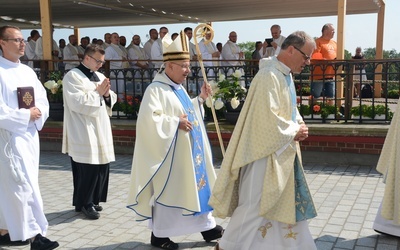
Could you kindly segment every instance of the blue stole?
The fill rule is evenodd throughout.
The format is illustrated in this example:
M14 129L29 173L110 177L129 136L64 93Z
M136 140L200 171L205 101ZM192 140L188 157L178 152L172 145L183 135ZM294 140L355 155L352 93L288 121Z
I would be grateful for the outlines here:
M211 206L208 205L209 200L211 195L211 191L206 170L204 152L204 147L202 134L201 127L195 113L193 104L183 88L176 89L171 86L172 89L178 98L185 110L187 115L188 120L193 124L193 128L190 132L191 139L192 143L192 156L195 173L198 192L198 196L200 205L200 212L195 212L194 215L198 215L207 213L213 210Z
M313 218L317 216L316 210L309 190L303 170L300 167L300 163L297 154L296 154L294 162L295 193L296 215L296 222L301 221ZM292 79L291 74L287 74L286 79L287 83L290 90L290 94L292 111L292 121L296 123L297 105L296 93L294 83Z

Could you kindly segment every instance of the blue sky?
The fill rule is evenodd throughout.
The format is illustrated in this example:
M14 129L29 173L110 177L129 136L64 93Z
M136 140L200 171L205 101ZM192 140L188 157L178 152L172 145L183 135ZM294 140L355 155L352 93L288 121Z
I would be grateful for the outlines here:
M303 30L313 37L319 37L321 34L321 27L326 23L333 23L336 28L337 22L337 16L329 16L327 17L298 18L286 19L277 19L246 21L224 22L215 22L212 24L215 32L214 42L227 42L229 31L236 31L238 35L238 43L242 42L263 40L271 36L269 29L272 24L280 24L282 31L282 35L286 36L297 30ZM360 46L364 49L376 46L376 39L377 14L366 14L362 15L346 15L345 48L354 55L355 47ZM398 28L400 23L400 16L398 13L400 10L400 0L386 0L385 26L384 35L384 50L389 50L394 49L400 53L400 29ZM130 42L134 34L140 35L143 43L147 40L146 36L150 28L155 28L158 30L162 25L151 25L147 26L130 26L91 28L84 28L80 29L80 36L89 36L91 39L95 37L103 39L104 32L116 32L127 37L128 43ZM188 26L194 28L198 25L194 23L179 23L181 24L165 25L170 33L177 32ZM54 33L54 39L58 42L59 38L63 38L67 41L69 35L73 33L73 30L67 29L56 29ZM24 37L28 37L30 30L23 30Z

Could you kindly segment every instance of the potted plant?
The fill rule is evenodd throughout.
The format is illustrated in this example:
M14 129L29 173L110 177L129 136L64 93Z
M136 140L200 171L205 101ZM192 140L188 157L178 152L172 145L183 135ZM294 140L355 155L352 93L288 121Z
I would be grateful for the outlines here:
M312 106L312 112L313 110L312 114L313 118L320 119L321 117L321 105L318 103Z
M53 71L55 72L51 72L49 76L49 80L44 83L45 88L46 88L48 99L50 103L63 103L62 78L62 72L60 71Z
M304 117L302 118L311 118L311 109L309 105L301 104L300 103L299 110L300 114Z
M360 117L363 117L363 119L368 118L373 118L373 116L371 106L364 104L363 104L359 106L352 107L350 111L351 114L353 119L360 119Z
M48 100L49 102L49 118L50 118L55 121L63 121L64 108L63 105L63 85L62 81L63 73L60 71L54 71L49 74L49 80L44 83L45 88L46 88Z
M220 110L224 108L224 114L225 118L228 122L235 125L239 115L247 94L247 89L241 85L239 80L242 76L241 70L236 70L228 79L225 75L221 74L219 76L218 82L212 81L209 82L211 86L213 91L214 107L216 110ZM210 99L206 99L206 107L211 107L211 103Z
M375 115L374 114L374 119L383 120L386 118L386 114L387 116L390 121L393 115L393 112L390 111L390 108L385 106L386 105L379 104L375 106L373 111ZM372 110L372 105L371 108Z
M214 106L216 110L222 109L223 107L230 106L226 109L232 108L233 110L240 111L238 108L240 104L244 102L247 94L247 89L240 84L239 80L242 76L241 70L237 70L228 78L226 78L225 75L221 74L219 76L218 82L212 81L209 82L212 88L214 94L213 97L215 99ZM211 104L208 99L205 104L209 107L211 107Z
M126 115L128 119L136 119L140 107L141 101L141 96L136 96L136 97L129 95L125 95L123 99L118 98L117 103L113 106L113 110L116 111L122 112Z
M338 108L334 105L330 105L326 104L322 106L321 113L322 118L326 118L333 119L335 118L337 113L338 113Z
M318 103L313 106L313 110L314 118L324 118L322 119L328 118L333 119L338 112L338 108L336 106L332 105Z

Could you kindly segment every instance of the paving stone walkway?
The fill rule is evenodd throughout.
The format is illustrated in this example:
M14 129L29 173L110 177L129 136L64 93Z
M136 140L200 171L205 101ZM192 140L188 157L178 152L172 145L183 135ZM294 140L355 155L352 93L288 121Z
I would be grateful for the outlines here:
M40 163L40 185L45 207L45 212L50 224L48 237L61 243L59 249L120 249L153 250L157 249L150 246L150 231L147 227L147 222L135 222L133 212L125 208L127 192L129 181L132 155L116 155L117 160L111 166L108 202L103 204L104 209L99 220L87 220L82 213L76 213L71 205L72 189L72 178L69 157L60 153L50 152L42 152ZM376 172L374 168L363 166L350 166L322 164L305 165L306 176L318 211L318 216L309 221L310 229L319 250L336 250L343 249L366 250L393 250L400 249L400 238L378 235L371 228L383 194L384 188L381 175ZM215 243L204 242L200 233L171 238L180 244L180 249L212 250ZM223 226L227 225L230 219L216 221ZM2 249L29 249L29 247L15 247Z

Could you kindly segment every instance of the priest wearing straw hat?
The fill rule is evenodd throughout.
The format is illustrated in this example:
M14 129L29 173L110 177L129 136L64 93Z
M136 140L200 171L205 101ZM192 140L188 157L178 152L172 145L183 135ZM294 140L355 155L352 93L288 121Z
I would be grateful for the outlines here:
M212 210L208 203L216 177L212 161L211 149L203 122L203 116L204 112L202 104L212 91L209 85L203 84L200 95L191 99L182 85L190 72L190 64L189 41L183 30L173 42L167 34L163 40L163 59L164 63L151 84L146 89L138 115L136 130L136 137L127 207L135 211L137 221L149 220L149 227L152 231L151 238L151 245L164 249L178 249L179 245L171 241L169 237L200 232L207 243L222 236L223 230L221 226L217 225L211 214Z

